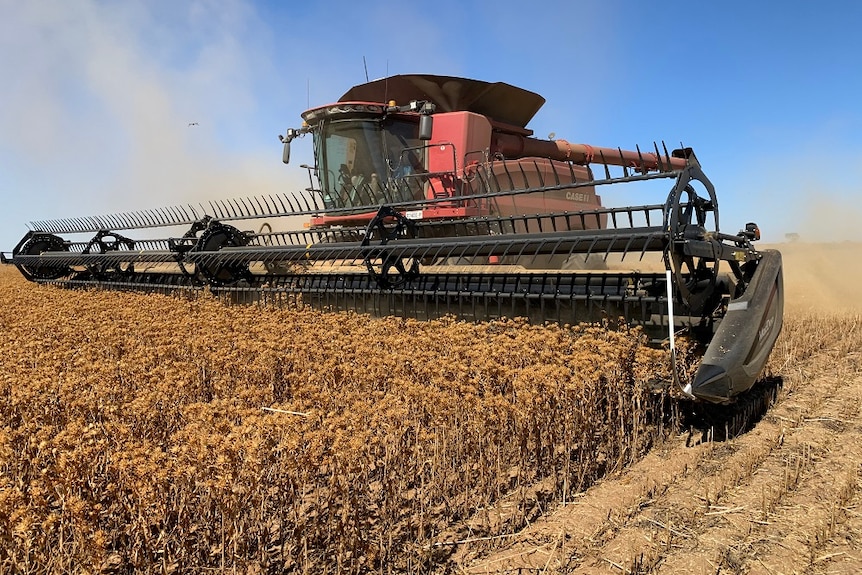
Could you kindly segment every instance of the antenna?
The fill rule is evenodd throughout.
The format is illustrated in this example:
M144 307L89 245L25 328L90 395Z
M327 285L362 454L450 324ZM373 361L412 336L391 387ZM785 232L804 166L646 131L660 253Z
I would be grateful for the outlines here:
M366 80L366 82L369 82L368 70L367 69L367 64L365 56L363 54L363 62Z
M388 78L389 74L388 69L388 58L386 61L386 71L384 85L384 96L383 100L384 104L388 105Z
M307 108L310 108L310 78L307 78Z

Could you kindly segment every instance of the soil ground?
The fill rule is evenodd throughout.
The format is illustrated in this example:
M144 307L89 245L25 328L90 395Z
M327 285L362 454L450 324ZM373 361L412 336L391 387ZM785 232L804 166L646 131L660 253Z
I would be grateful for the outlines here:
M792 244L778 246L784 257L786 295L784 344L773 353L772 369L785 382L776 403L751 431L723 442L693 442L686 432L670 439L628 469L591 487L572 501L557 505L522 531L511 536L463 543L452 557L463 573L659 573L846 574L862 573L862 361L858 326L862 319L862 298L858 297L862 270L857 266L862 244ZM796 357L792 339L806 333L816 341L815 351ZM848 332L858 334L850 342Z

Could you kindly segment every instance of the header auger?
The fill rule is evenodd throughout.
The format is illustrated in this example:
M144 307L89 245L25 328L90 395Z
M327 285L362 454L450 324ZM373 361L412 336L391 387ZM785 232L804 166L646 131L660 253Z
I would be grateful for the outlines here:
M760 232L754 223L734 235L720 232L717 196L692 149L653 145L649 151L630 151L535 138L525 126L545 101L540 95L505 84L429 75L403 75L355 86L336 103L305 111L303 126L280 137L287 163L292 139L312 134L316 164L308 170L313 184L306 191L110 215L35 222L9 258L28 280L65 286L147 290L208 288L241 301L297 301L320 308L428 318L451 314L472 320L523 316L534 322L573 323L618 320L641 326L657 346L685 330L703 352L695 378L677 382L687 395L705 403L728 403L752 387L762 370L782 326L783 295L780 253L753 248ZM164 227L163 239L132 240L133 231ZM642 203L661 181L668 192L658 203ZM599 192L630 199L615 208L603 202ZM296 215L305 217L306 227L295 230Z

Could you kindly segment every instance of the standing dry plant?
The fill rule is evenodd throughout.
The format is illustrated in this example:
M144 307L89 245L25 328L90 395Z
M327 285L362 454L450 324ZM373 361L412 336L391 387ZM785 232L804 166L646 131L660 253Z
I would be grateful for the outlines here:
M667 352L649 349L640 330L531 325L515 319L473 325L450 318L426 322L294 309L227 306L211 297L189 298L103 292L70 292L28 284L5 272L0 287L3 368L0 378L0 572L195 572L205 568L268 572L320 572L345 573L426 571L440 557L427 553L428 545L453 525L468 524L474 533L495 534L515 528L528 515L531 502L524 496L514 523L491 511L496 502L544 482L551 485L547 498L569 498L604 473L621 468L642 454L657 437L655 404L644 384L658 374L667 377Z

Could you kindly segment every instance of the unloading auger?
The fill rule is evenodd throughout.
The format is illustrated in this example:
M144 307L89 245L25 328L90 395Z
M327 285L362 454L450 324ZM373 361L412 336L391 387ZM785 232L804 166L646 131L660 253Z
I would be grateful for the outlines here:
M34 222L8 258L28 280L68 287L149 290L209 289L240 301L265 301L427 319L453 314L471 321L523 316L536 323L622 322L642 326L655 345L665 345L682 331L695 340L702 356L694 378L677 381L687 396L706 403L729 403L751 388L759 377L782 326L783 294L780 252L753 248L761 233L753 222L734 235L720 232L717 194L692 150L654 145L647 153L534 138L525 126L545 101L539 95L509 85L442 76L403 75L355 86L336 103L305 111L303 126L281 137L287 164L292 139L312 134L316 165L308 168L312 186L299 193L251 197L111 215ZM162 239L131 239L132 231L165 229ZM639 203L663 184L668 193L660 203ZM602 198L613 197L622 207L611 207ZM298 215L307 225L295 230Z

